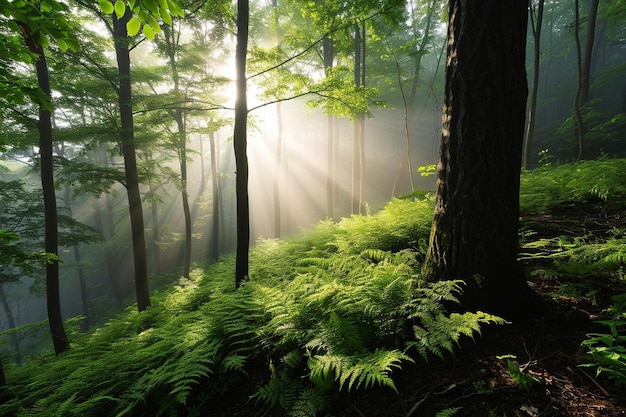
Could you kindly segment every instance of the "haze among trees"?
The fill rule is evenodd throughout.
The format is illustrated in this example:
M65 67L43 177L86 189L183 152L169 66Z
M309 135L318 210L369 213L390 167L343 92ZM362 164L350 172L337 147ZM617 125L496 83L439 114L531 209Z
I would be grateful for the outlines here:
M626 410L619 388L626 383L625 233L626 187L626 6L621 1L486 0L240 1L117 0L0 0L0 303L0 416L279 415L297 416L430 415L549 415L587 415L592 406L614 416Z

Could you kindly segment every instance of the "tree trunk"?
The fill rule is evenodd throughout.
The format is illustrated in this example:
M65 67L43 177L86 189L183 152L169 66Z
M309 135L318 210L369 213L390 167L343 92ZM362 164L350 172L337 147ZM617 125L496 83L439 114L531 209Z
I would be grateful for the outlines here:
M191 214L188 194L187 171L187 160L186 139L186 135L182 118L182 112L178 111L174 111L178 114L177 119L177 123L179 127L180 141L180 161L182 196L183 213L185 228L185 246L183 272L182 276L189 279L191 261L192 239L192 229Z
M585 107L589 100L590 95L591 73L591 68L597 14L599 0L591 0L588 19L587 36L584 53L582 50L580 39L580 27L579 4L578 0L575 1L575 35L577 56L578 74L578 86L576 94L574 108L576 123L578 142L578 160L582 160L585 156L586 134L587 127L584 118Z
M326 118L327 124L327 178L326 182L327 204L327 217L330 219L335 219L335 195L334 184L335 180L334 159L335 158L334 151L334 120L333 116L329 114ZM327 35L322 39L323 51L323 64L326 72L326 76L331 76L334 62L334 51L332 39Z
M7 297L4 288L4 284L0 282L0 302L2 303L3 309L7 318L7 322L9 329L16 329L16 322ZM15 331L10 333L10 339L12 347L15 352L15 359L17 363L22 363L22 356L20 347L19 340Z
M157 189L151 178L148 178L148 184L150 196L152 229L151 238L154 266L156 274L161 274L162 272L161 253L159 243L159 233L158 208L156 195ZM150 153L147 158L153 158Z
M525 170L531 169L532 145L536 116L537 98L539 79L540 62L541 40L541 34L544 10L544 4L545 0L539 0L537 8L536 22L534 18L532 3L530 12L534 42L533 71L533 81L531 93L531 100L528 115L528 120L524 150L524 154L523 165Z
M276 105L277 129L276 157L274 177L273 199L274 205L274 238L281 238L281 214L280 193L283 152L283 128L282 105L279 101Z
M113 15L114 30L113 35L119 74L119 102L121 127L119 133L122 144L122 151L124 159L125 173L125 181L129 206L133 249L135 288L138 312L144 311L151 304L148 285L146 251L142 202L139 188L135 148L132 103L129 39L127 33L126 24L130 19L132 12L127 8L124 16L120 19Z
M235 109L234 136L234 148L236 169L237 237L235 283L237 288L249 276L249 245L250 235L249 212L248 177L247 141L247 119L248 113L246 84L246 63L248 38L249 0L237 0L237 26L236 63L236 88L237 86Z
M517 260L518 246L519 188L527 90L525 68L525 52L528 0L503 1L499 0L449 0L448 52L441 150L437 176L435 210L428 252L424 267L425 276L432 280L462 279L466 284L461 298L463 310L483 310L513 320L524 319L531 315L532 293L528 286L521 266Z
M417 88L419 84L419 78L421 70L421 62L423 57L427 52L426 48L430 37L430 32L435 5L436 0L431 0L426 17L426 26L416 53L413 59L414 61L414 70L408 102L409 107L414 107L417 93ZM418 31L415 25L415 20L416 18L413 4L411 4L411 14L413 34L416 38L418 35Z
M215 133L211 131L209 134L210 142L211 173L212 187L212 206L213 210L212 225L212 230L210 248L210 260L213 262L217 262L219 255L219 216L220 212L219 207L219 186L217 160L215 141Z
M38 126L39 130L39 143L41 178L44 202L45 234L45 252L58 256L58 229L56 196L54 184L53 148L51 112L40 105ZM69 342L66 335L61 311L59 273L59 264L57 258L46 264L46 286L47 308L50 329L55 352L58 355L69 349ZM39 48L39 57L36 63L36 69L39 88L50 97L50 89L48 69L43 49Z
M191 212L189 202L189 197L187 175L187 138L185 114L182 109L176 109L171 112L172 117L176 123L178 135L176 139L177 148L180 167L181 181L181 191L185 232L183 263L183 277L189 278L191 260L192 240L192 225ZM175 32L166 25L163 25L163 36L165 44L165 52L168 58L170 68L176 96L180 97L180 88L176 50L179 46L176 41Z
M81 303L84 319L80 323L80 327L82 331L86 331L89 327L90 324L88 298L83 268L80 266L81 258L79 249L77 245L73 245L73 252L75 261L77 265L77 271L79 282L79 289L81 297ZM69 185L65 185L64 190L64 204L70 216L72 212L71 203L71 190Z
M353 126L353 155L352 178L351 192L352 198L352 214L361 214L361 183L363 175L361 161L361 129L362 127L360 115L356 115ZM361 55L362 51L361 44L361 28L356 24L354 34L354 49L355 53L354 62L354 82L357 87L361 87L361 66L362 60Z

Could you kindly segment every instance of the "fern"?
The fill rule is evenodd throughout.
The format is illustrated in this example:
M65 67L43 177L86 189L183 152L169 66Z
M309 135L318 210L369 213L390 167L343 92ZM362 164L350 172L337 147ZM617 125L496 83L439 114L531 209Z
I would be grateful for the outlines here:
M308 365L310 369L310 380L315 381L323 381L330 377L339 382L341 390L347 382L348 391L362 387L369 388L375 385L387 387L397 391L395 384L389 375L394 368L400 368L401 361L412 361L410 357L398 350L376 350L375 352L359 355L344 355L334 354L316 355L309 358Z

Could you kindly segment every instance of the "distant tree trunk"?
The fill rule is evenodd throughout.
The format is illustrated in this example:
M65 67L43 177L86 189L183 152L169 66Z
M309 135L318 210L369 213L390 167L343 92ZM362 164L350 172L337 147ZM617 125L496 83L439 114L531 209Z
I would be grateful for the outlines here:
M533 306L532 293L526 282L523 270L517 259L519 210L519 190L527 90L525 67L525 50L528 12L528 0L515 0L504 2L500 0L449 0L448 52L442 141L437 176L435 210L428 252L423 273L431 280L463 279L466 284L461 298L463 310L481 310L513 320L529 318Z
M2 361L0 357L0 387L3 387L7 385L6 377L5 374Z
M0 282L0 302L2 303L3 309L7 318L7 322L9 329L16 329L16 324L15 319L12 311L6 294L4 288L4 284ZM22 362L22 358L19 340L15 332L11 332L10 335L11 345L15 352L15 356L17 364Z
M220 206L219 202L220 198L218 169L217 164L217 158L215 140L215 134L212 130L209 134L210 144L211 171L212 189L212 206L213 210L212 221L212 230L210 248L210 261L217 262L219 255L219 243L220 229L219 224Z
M276 170L274 174L274 187L273 191L274 211L274 238L281 238L281 210L280 195L281 175L281 171L283 155L283 128L282 105L279 101L276 105L277 129L276 160L275 164Z
M81 297L81 303L84 319L80 323L80 327L82 331L86 331L89 327L90 323L89 306L85 278L83 269L81 265L81 258L79 249L77 245L73 245L73 252L75 261L77 265L77 271L79 282L79 289ZM64 190L64 204L70 216L72 212L71 203L71 190L69 185L65 185Z
M249 0L237 0L237 40L235 57L236 63L236 84L237 90L236 94L234 132L234 147L236 170L237 231L235 284L237 288L249 275L249 245L250 235L249 212L248 177L247 138L247 118L248 114L247 101L246 59L247 54L249 12Z
M105 201L105 213L103 216L100 206L99 200L95 200L93 204L95 227L101 232L105 239L111 239L114 234L114 226L112 216L112 210L109 196L105 193L104 197ZM124 298L124 293L118 277L119 276L117 265L109 247L104 254L104 260L106 267L106 274L111 288L111 292L117 303L121 305ZM106 217L106 222L108 227L105 227L102 220L103 217Z
M158 218L158 205L157 207L158 200L156 196L157 189L152 179L148 177L148 184L150 196L151 212L151 219L152 227L151 240L155 272L159 274L163 273L161 259L161 253L159 243L159 236L160 230ZM151 154L147 157L151 158Z
M362 194L361 196L363 171L362 160L361 137L363 125L361 122L361 115L356 115L353 126L353 155L352 178L352 214L361 214ZM354 62L354 81L356 86L359 87L362 85L362 50L361 27L356 24L354 34L354 49L355 53Z
M591 67L595 37L595 30L599 0L591 0L588 19L587 36L584 53L583 52L580 39L580 28L579 1L575 0L575 35L577 56L578 76L578 86L576 94L574 108L578 141L578 160L585 158L586 133L587 127L585 122L583 113L589 100L591 79Z
M187 170L187 138L185 114L182 109L176 109L171 111L171 115L177 126L176 148L178 153L180 167L181 181L181 191L185 232L183 263L183 277L189 278L191 261L192 239L192 223L188 189ZM176 95L180 97L180 86L178 70L177 53L179 46L176 40L175 32L167 25L163 25L163 33L164 51L167 56Z
M189 279L190 273L192 242L192 226L188 192L187 167L187 160L186 137L182 113L183 112L175 111L175 113L179 113L176 118L179 127L180 141L180 159L182 206L183 204L183 212L185 228L185 246L183 272L182 276Z
M56 196L54 182L53 146L51 112L40 105L38 126L39 130L39 143L41 178L44 202L45 234L45 251L58 257L58 226ZM58 355L68 350L70 346L65 332L63 319L61 311L59 275L59 264L57 258L46 265L46 291L48 319L55 352ZM49 96L51 92L50 87L48 69L43 49L39 48L39 57L36 63L37 78L39 87Z
M122 151L124 159L125 173L125 181L129 206L133 249L134 272L137 306L139 313L151 305L148 284L146 251L142 202L139 187L135 148L132 103L129 38L127 34L126 24L130 18L132 13L128 7L124 16L119 19L113 13L113 37L118 65L119 81L119 91L118 89L121 127L119 133L122 144Z
M596 27L597 17L599 4L599 0L591 0L590 5L590 9L588 19L587 36L585 44L584 59L582 65L582 75L581 104L587 104L590 98L591 75L592 61L594 48Z
M426 17L426 25L419 45L416 53L413 58L414 66L414 71L409 96L407 100L409 107L413 107L415 104L417 92L417 88L419 84L419 78L421 70L421 64L422 58L427 52L426 48L430 35L430 30L434 13L435 3L438 0L432 0L428 8L428 11ZM411 12L413 35L418 36L418 31L415 25L415 17L416 19L414 8L411 1Z
M326 182L327 204L327 217L330 219L335 219L335 194L334 185L335 181L334 144L335 140L334 135L334 117L330 114L326 116L327 126L327 177ZM331 76L334 62L334 51L333 42L329 35L325 35L322 41L323 49L323 63L326 74L326 76Z
M276 158L275 165L273 194L274 212L274 238L281 238L281 207L280 196L282 167L283 149L283 129L282 104L279 100L276 104L277 141L276 142ZM276 41L277 47L280 43L280 34L278 8L278 0L272 0L272 5L274 16Z
M523 166L525 170L531 169L532 146L536 115L537 101L537 97L539 80L541 41L541 34L544 10L544 4L545 0L539 0L537 6L537 13L535 21L533 1L531 5L530 13L532 30L534 41L533 72L533 81L531 93L531 100L528 115L528 120L524 150Z

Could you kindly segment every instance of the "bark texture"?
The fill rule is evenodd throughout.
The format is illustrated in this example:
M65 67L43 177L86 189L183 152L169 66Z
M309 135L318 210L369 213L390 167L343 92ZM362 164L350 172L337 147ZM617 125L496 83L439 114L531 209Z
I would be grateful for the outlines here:
M482 310L515 320L530 316L532 295L518 261L519 185L524 130L527 89L525 67L525 50L528 0L503 1L499 0L450 0L445 99L443 114L442 141L437 176L435 213L424 271L432 280L461 279L466 283L461 302L464 310Z

